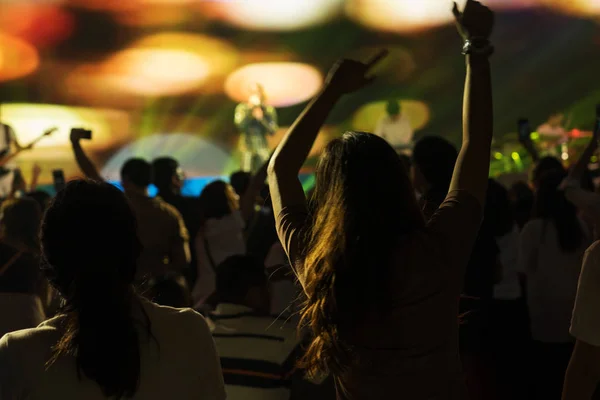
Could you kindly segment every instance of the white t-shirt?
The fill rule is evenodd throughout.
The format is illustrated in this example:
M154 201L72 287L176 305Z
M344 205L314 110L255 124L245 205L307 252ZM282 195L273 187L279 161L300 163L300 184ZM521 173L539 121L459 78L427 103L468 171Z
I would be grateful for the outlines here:
M598 241L589 247L585 254L579 282L575 304L572 317L570 332L575 338L594 346L600 346L600 315L598 311L600 306L600 242Z
M395 147L407 146L411 144L413 138L414 132L410 123L410 120L402 114L397 117L393 118L387 115L381 119L375 131L375 134L385 139L391 145Z
M192 294L195 308L200 308L211 294L212 295L216 288L216 279L215 268L221 263L231 256L246 254L246 245L244 237L244 222L239 209L220 219L209 219L205 224L196 237L196 241L195 246L197 258L197 280L193 289Z
M519 235L518 229L515 225L510 232L503 236L496 239L497 244L500 251L499 256L502 267L502 280L494 286L494 298L501 300L516 300L522 296L518 273L518 257Z
M519 270L527 275L527 298L530 314L532 336L534 340L549 343L563 343L572 341L569 331L570 321L576 293L583 255L589 243L587 229L582 221L579 221L585 236L579 249L572 253L563 252L559 246L558 233L553 222L536 218L526 224L521 234L519 246Z
M183 399L222 400L226 398L220 364L208 325L202 316L191 310L158 306L145 300L140 301L151 323L152 337L148 337L144 329L140 327L140 358L141 364L139 388L133 398L146 400ZM5 335L0 341L0 399L60 399L64 400L77 399L93 400L106 399L97 383L83 376L79 380L74 357L62 357L47 369L46 364L51 354L51 349L60 337L60 320L60 316L45 322L36 328L19 331Z

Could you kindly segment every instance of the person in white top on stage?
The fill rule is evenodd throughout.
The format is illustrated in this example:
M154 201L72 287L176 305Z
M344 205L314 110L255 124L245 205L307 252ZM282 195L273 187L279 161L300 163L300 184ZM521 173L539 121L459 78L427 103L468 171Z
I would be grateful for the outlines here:
M386 109L386 114L379 122L374 133L383 138L396 149L409 149L413 141L414 131L407 116L401 112L400 102L396 100L392 100L388 102Z

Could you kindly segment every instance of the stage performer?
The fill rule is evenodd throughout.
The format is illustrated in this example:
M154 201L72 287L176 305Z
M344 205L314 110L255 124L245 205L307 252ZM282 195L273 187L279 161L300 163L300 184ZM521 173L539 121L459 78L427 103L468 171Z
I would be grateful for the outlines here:
M234 121L242 136L240 143L240 147L242 152L242 161L241 170L248 172L254 172L269 159L270 153L266 138L267 135L273 135L278 128L277 119L277 114L275 108L266 104L264 90L261 85L256 84L248 101L240 104L236 107Z
M414 132L409 119L408 116L401 112L400 102L396 100L390 100L387 105L386 109L386 113L379 122L375 130L375 134L383 138L398 151L409 153L412 147Z
M30 148L21 146L17 139L13 128L6 124L0 122L0 197L5 197L10 193L14 176L14 171L16 168L16 161L13 155Z

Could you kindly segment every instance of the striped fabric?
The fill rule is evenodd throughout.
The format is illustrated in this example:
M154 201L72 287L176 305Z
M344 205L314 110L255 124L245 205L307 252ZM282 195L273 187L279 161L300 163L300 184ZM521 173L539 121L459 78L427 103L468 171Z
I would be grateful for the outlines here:
M300 351L300 341L294 326L274 317L266 317L257 315L250 309L244 306L229 304L220 304L214 313L209 315L213 337L220 357L227 392L228 400L251 400L255 399L268 400L288 400L290 396L290 384L296 361Z

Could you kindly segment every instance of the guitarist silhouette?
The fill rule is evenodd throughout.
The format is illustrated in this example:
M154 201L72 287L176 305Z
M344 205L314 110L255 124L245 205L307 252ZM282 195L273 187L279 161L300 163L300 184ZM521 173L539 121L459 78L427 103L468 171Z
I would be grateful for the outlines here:
M4 197L9 193L12 187L12 182L16 165L15 157L20 153L27 150L31 150L38 141L54 132L58 128L52 128L43 133L42 135L26 146L22 146L18 141L14 130L7 124L0 123L0 196Z

